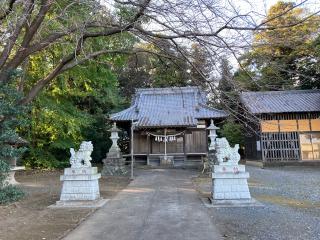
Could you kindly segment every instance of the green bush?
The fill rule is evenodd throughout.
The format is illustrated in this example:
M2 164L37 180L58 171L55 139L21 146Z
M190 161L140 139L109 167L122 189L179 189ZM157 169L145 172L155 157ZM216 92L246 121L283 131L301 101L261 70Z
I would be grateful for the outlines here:
M63 158L61 157L62 160L60 161L55 157L59 154L54 155L52 149L45 150L45 149L33 147L30 147L26 152L24 156L24 164L26 168L33 169L45 169L50 170L58 168L64 168L69 166L69 162L67 158L70 154L67 150L61 150L62 153L63 151L64 156ZM52 152L49 151L51 150Z
M226 137L231 146L233 146L236 144L244 145L244 131L241 125L231 120L228 120L219 131L219 135L222 135L222 137Z
M8 174L8 173L10 169L9 165L5 162L1 160L0 161L0 188L1 190L3 186L4 188L5 182L6 178L7 180Z
M20 199L25 195L23 191L19 188L16 186L15 186L8 184L6 180L8 176L10 169L9 165L5 162L1 160L0 161L0 204L4 204L16 201Z
M16 186L11 185L7 185L0 189L0 204L4 204L17 201L24 197L25 195L23 191L19 188Z
M22 190L15 186L8 184L7 179L10 170L10 166L7 162L7 160L12 158L19 159L24 151L25 149L21 147L19 148L13 147L13 145L16 145L20 140L17 130L23 126L27 125L26 111L27 113L27 107L23 106L17 104L22 97L21 93L18 92L15 87L10 85L1 83L0 86L0 204L16 201L24 196L24 194Z

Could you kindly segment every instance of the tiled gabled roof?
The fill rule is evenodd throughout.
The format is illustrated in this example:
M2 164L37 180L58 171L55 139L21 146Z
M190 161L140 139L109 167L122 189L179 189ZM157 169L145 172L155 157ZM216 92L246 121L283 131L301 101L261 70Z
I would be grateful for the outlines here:
M136 120L138 121L137 126L143 127L176 126L174 127L183 126L196 126L199 119L215 119L227 117L227 113L221 110L211 108L206 105L207 100L205 93L200 90L196 87L184 87L178 88L161 88L137 89L131 105L129 108L117 113L111 115L111 120L116 121L127 121Z
M278 91L256 92L245 92L241 93L241 101L250 112L254 114L271 113L278 113L301 112L320 112L320 90L291 90L289 91Z

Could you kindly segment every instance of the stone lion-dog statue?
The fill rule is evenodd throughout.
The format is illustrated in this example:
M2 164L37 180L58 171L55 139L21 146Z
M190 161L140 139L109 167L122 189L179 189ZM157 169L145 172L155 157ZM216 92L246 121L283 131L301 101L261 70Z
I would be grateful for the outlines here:
M90 163L91 159L92 161L91 154L93 150L93 146L91 142L92 141L83 141L80 146L79 150L77 151L76 151L72 148L70 148L70 151L71 155L70 160L71 168L87 167L91 167L91 161Z
M220 165L237 165L241 158L240 154L238 153L239 149L239 144L235 144L235 146L234 147L230 147L228 140L224 137L222 138L217 138L216 141L216 158L219 166Z

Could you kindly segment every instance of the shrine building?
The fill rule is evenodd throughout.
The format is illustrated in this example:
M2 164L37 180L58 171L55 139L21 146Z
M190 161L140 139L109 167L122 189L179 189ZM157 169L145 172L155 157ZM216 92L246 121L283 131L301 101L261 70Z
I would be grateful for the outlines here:
M130 107L120 112L111 115L111 120L117 123L118 126L126 130L131 138L131 126L133 126L133 155L137 163L152 165L157 165L168 164L176 166L196 166L202 164L202 158L208 154L208 136L207 129L212 119L216 125L227 117L227 112L213 108L207 105L206 93L197 87L173 87L171 88L160 88L138 89L137 88ZM132 156L129 152L123 156Z
M247 92L243 92L240 97L242 104L247 111L244 113L251 136L246 138L245 151L246 159L261 159L265 165L307 164L318 164L320 161L320 90L292 90L290 91Z

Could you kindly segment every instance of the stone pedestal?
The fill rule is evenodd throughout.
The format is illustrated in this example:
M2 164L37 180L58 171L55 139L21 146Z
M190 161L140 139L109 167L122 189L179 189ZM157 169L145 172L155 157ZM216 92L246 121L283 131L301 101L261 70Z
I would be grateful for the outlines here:
M91 141L83 141L80 146L79 150L75 151L72 147L70 150L71 155L70 160L71 168L64 168L64 175L60 176L60 179L63 183L60 199L56 204L48 207L55 208L65 207L86 208L95 208L100 207L105 204L107 200L100 198L99 184L98 180L101 178L101 174L98 173L97 167L92 167L91 162L91 154L93 150L93 146Z
M119 148L117 145L113 145L110 149L105 159L103 159L103 166L102 175L105 176L122 176L127 175L128 172L126 167L125 164L125 159L123 158Z
M60 179L63 183L62 191L61 192L60 201L71 201L75 200L79 201L96 200L100 198L99 184L98 181L101 176L97 171L97 167L83 167L79 168L66 168L64 171L64 175L60 176Z
M214 165L213 169L212 178L212 187L213 185L212 194L212 201L219 200L251 200L251 196L249 190L247 180L249 177L249 173L245 172L245 166L243 165L234 166Z
M62 189L60 197L60 201L56 201L56 205L50 207L79 207L94 208L102 206L106 201L100 197L99 184L98 180L102 176L98 172L96 167L80 167L78 168L66 168L64 171L64 175L60 176L60 179L63 183Z
M112 140L112 145L109 150L107 154L105 159L103 159L103 166L102 175L105 176L122 176L127 175L128 171L125 165L125 160L122 156L119 146L117 144L118 138L119 140L118 132L120 132L120 130L116 127L116 123L114 123L112 128L109 130L111 133L110 139Z
M103 166L102 175L105 176L124 176L128 174L128 171L126 166L125 165L125 159L121 157L123 156L118 157L114 157L106 156L108 157L103 160Z

